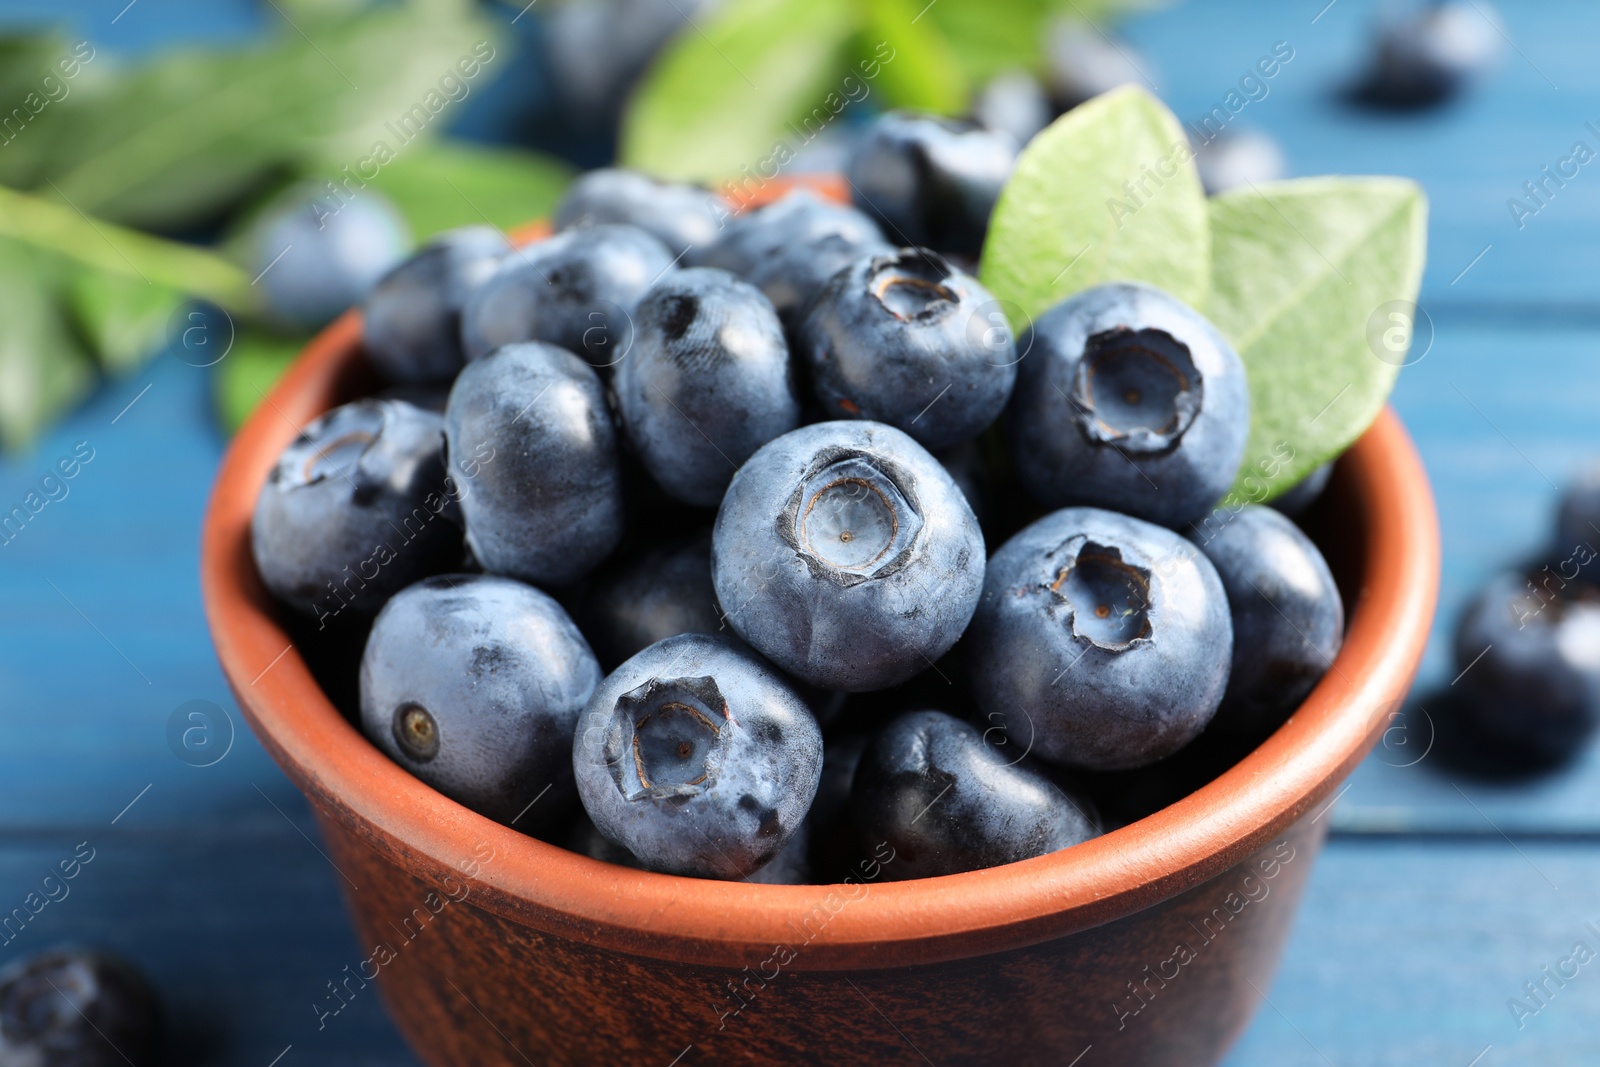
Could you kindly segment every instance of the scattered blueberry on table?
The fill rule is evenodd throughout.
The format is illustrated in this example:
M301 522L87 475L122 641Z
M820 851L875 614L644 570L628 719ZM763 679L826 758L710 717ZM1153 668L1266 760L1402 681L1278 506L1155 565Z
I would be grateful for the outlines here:
M131 962L105 952L79 948L59 948L16 959L0 972L0 1062L11 1067L153 1067L157 1062L162 1023L157 998L148 981Z
M1486 76L1503 51L1504 34L1497 12L1484 0L1429 0L1378 27L1371 66L1355 93L1357 99L1377 106L1408 110L1430 107L1452 99Z

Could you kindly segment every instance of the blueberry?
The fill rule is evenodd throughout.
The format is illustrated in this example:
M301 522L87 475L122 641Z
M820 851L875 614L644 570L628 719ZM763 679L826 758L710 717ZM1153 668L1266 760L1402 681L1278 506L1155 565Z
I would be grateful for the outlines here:
M585 813L581 812L569 832L565 844L568 849L598 861L631 868L642 869L637 859L624 847L606 838L595 826Z
M973 104L973 117L985 127L1010 134L1018 145L1025 145L1052 120L1053 114L1050 100L1043 86L1033 75L1023 70L1013 69L999 72L981 88Z
M1317 467L1295 485L1269 502L1270 506L1292 519L1300 519L1322 495L1332 477L1333 465L1330 461Z
M1580 568L1583 575L1591 582L1600 580L1600 565L1595 565L1596 546L1600 544L1600 460L1591 460L1581 468L1568 485L1560 500L1557 517L1557 546L1564 561L1569 560Z
M1244 129L1226 129L1220 133L1196 144L1194 148L1194 158L1205 192L1211 196L1233 189L1279 180L1284 176L1286 165L1282 150L1274 139L1262 132Z
M587 172L571 184L553 216L557 230L600 224L628 224L643 229L659 239L674 255L681 256L696 248L706 249L715 241L731 209L721 197L701 187L660 181L633 171L606 168Z
M583 577L615 549L622 535L622 499L615 433L597 374L576 355L547 343L511 344L467 365L452 388L444 421L449 453L458 464L477 462L477 473L461 501L467 544L486 570L542 585L565 586Z
M614 387L622 422L638 456L660 486L675 498L700 507L716 507L736 469L762 444L799 426L800 407L792 382L788 344L773 306L760 290L720 269L692 268L672 273L654 286L637 305L634 348L615 370Z
M635 305L648 288L673 267L673 254L656 237L634 226L607 224L562 232L507 256L498 270L470 293L462 315L462 342L468 360L477 360L500 346L527 341L544 341L576 352L595 368L609 368L625 357L632 343L632 317Z
M370 189L347 201L321 197L315 187L295 186L276 199L250 227L243 239L246 267L264 294L266 319L280 328L296 331L317 329L364 299L374 284L407 254L412 240L404 219L388 200Z
M1359 94L1369 102L1400 108L1415 108L1436 104L1458 94L1492 68L1501 51L1503 37L1498 16L1484 0L1433 0L1404 18L1384 25L1377 36L1375 61Z
M968 441L990 425L1005 407L1016 377L1016 351L1009 325L990 294L975 278L955 268L935 252L910 248L857 259L834 276L818 297L798 330L798 346L810 369L814 388L828 416L869 419L893 425L932 450Z
M1099 835L1097 820L1084 800L1069 795L1025 758L1014 761L969 723L939 711L915 711L896 719L869 743L856 772L852 796L854 818L862 840L892 845L894 860L882 866L885 880L923 878L987 868L1055 852Z
M810 884L813 880L809 857L812 833L812 820L806 817L799 825L783 849L770 861L745 879L750 884L795 885Z
M380 279L367 298L364 310L363 346L371 363L390 381L399 383L448 384L461 369L465 359L460 340L461 312L470 292L495 272L510 246L505 236L490 226L466 226L440 235Z
M1460 707L1473 731L1500 751L1558 761L1571 757L1600 723L1600 599L1585 585L1552 588L1547 580L1536 585L1519 572L1498 576L1473 598L1459 624L1453 641Z
M1151 69L1149 60L1139 54L1125 41L1107 36L1102 30L1080 19L1061 18L1049 29L1045 44L1047 78L1057 107L1065 111L1122 85L1149 82L1145 71Z
M1045 506L1088 505L1109 508L1176 528L1198 520L1229 489L1242 459L1250 425L1249 393L1244 368L1232 347L1206 319L1163 291L1142 284L1116 283L1090 288L1058 304L1040 316L1017 346L1030 355L1022 361L1006 421L1012 459L1022 483Z
M1215 568L1194 546L1170 530L1130 517L1093 508L1070 508L1051 513L1014 536L990 559L982 598L965 641L972 694L987 718L1035 755L1065 766L1099 769L1131 768L1147 764L1176 751L1201 732L1213 716L1226 688L1233 646L1228 600Z
M872 422L828 422L801 428L764 446L737 473L722 503L713 532L712 579L728 624L749 643L795 677L829 690L862 691L888 688L924 670L956 643L971 617L983 582L984 544L975 516L944 468L908 436L890 427Z
M878 118L862 138L849 161L847 172L856 205L879 221L885 233L900 243L926 246L960 255L977 256L981 250L990 214L1021 147L1011 134L969 122L893 111Z
M762 289L786 323L799 318L834 273L861 255L891 250L874 220L851 207L824 201L808 190L796 188L770 204L731 219L716 243L695 259L699 265L728 270Z
M993 485L988 464L978 441L970 441L933 453L948 472L982 525L987 523L988 514L991 510Z
M821 733L805 703L773 669L742 644L723 636L684 634L655 644L634 656L604 680L588 703L572 750L578 789L589 818L606 837L624 846L648 868L669 873L729 879L744 878L779 856L798 829L816 792L822 761Z
M151 1067L156 1061L161 1029L158 1001L148 982L131 963L105 952L69 948L52 950L13 961L0 974L0 1063L18 1067Z
M537 22L532 31L543 41L539 61L527 64L528 82L542 94L554 94L554 107L538 99L563 125L562 151L570 151L573 141L609 156L616 154L616 126L626 98L659 50L678 32L686 32L708 15L718 0L587 0L581 3L548 5L541 18L532 15L522 26Z
M602 569L575 607L581 625L605 668L612 669L649 645L681 633L717 633L723 630L712 587L710 568L711 540L709 530L684 539L657 544Z
M252 548L257 568L267 589L282 603L326 623L349 608L355 616L372 617L390 596L419 579L457 565L463 547L457 503L461 490L446 474L442 458L442 418L401 401L365 399L336 408L315 420L283 451L259 493L252 521Z
M1273 729L1300 705L1331 665L1343 642L1344 609L1332 575L1319 550L1292 521L1274 509L1249 504L1214 523L1195 528L1188 534L1216 568L1229 602L1234 640L1232 666L1225 695L1212 728L1255 733Z
M438 384L408 384L404 383L387 386L374 395L378 399L404 401L424 411L442 416L446 407L450 383Z
M478 813L530 834L566 824L574 803L570 754L578 716L602 679L599 665L573 621L551 597L516 580L492 576L442 575L425 580L394 596L375 621L361 665L361 728L370 741L418 779Z

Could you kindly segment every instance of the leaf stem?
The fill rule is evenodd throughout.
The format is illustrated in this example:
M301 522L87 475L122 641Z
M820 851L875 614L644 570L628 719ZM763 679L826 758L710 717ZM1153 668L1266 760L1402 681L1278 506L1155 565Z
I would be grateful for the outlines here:
M142 233L90 217L74 208L0 186L0 236L12 238L91 267L177 289L213 301L228 310L249 314L259 308L259 296L242 269L214 252Z

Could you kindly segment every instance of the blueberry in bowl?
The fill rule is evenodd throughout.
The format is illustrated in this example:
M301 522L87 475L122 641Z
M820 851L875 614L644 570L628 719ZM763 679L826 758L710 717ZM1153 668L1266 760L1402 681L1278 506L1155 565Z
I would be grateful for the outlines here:
M1237 510L1217 509L1215 526L1209 521L1192 529L1188 535L1212 563L1221 580L1230 607L1234 644L1227 689L1213 724L1215 728L1261 734L1279 725L1304 699L1331 666L1344 638L1343 604L1333 576L1318 548L1291 520L1273 508L1247 504Z
M1101 770L1137 767L1171 754L1196 737L1210 722L1224 694L1234 650L1228 600L1215 568L1193 545L1171 530L1120 514L1092 508L1068 508L1046 515L1010 539L990 560L979 605L965 644L974 700L1008 735L1040 758L1065 766Z
M360 675L361 726L370 741L416 777L481 814L535 835L563 824L575 805L570 753L578 716L601 679L600 667L581 633L557 602L535 588L509 578L459 574L430 577L393 597L376 619L363 654Z
M905 112L892 112L878 118L863 135L851 155L846 168L856 206L876 218L887 235L901 243L927 246L947 252L976 258L981 250L990 214L1021 147L1010 133L973 122Z
M977 520L945 468L906 434L880 423L839 421L804 426L763 446L736 474L719 509L713 532L712 575L718 601L732 630L784 670L813 685L842 691L869 691L899 684L926 669L954 645L972 617L983 581L985 549Z
M762 289L787 324L802 316L825 284L840 269L863 254L888 252L892 248L875 222L865 214L846 205L827 202L808 190L795 188L774 201L731 219L714 245L692 257L697 265L721 268L741 277Z
M822 764L822 735L806 704L780 674L743 644L721 635L686 634L663 640L632 657L603 681L588 703L575 738L572 758L583 807L601 834L624 847L646 867L659 871L723 879L749 877L779 855L796 833L816 791Z
M635 313L635 342L631 353L615 368L613 387L621 420L635 451L658 484L673 497L697 507L715 508L735 471L762 444L799 426L801 411L790 366L790 351L774 307L759 289L727 272L711 268L692 268L671 273L646 292Z
M468 360L476 360L504 345L532 341L552 343L576 353L597 370L609 369L625 358L632 345L632 312L645 291L675 266L674 256L659 239L639 227L605 223L584 229L561 232L506 256L498 270L471 291L461 314L461 343Z
M660 181L640 173L617 168L604 168L586 172L572 183L554 212L553 223L558 231L604 224L630 224L658 238L675 256L684 256L696 249L707 249L717 238L732 210L720 196L698 186Z
M1023 485L1045 506L1088 505L1116 510L1176 528L1198 520L1227 492L1241 463L1250 426L1249 391L1243 366L1232 346L1207 319L1165 292L1145 284L1113 283L1086 289L1041 314L1018 346L1030 354L1018 366L1018 379L1005 420L1011 456Z
M490 226L465 226L439 235L383 276L368 295L363 307L363 347L371 363L391 382L422 385L449 384L466 362L461 340L461 314L469 294L497 270L511 246L504 235Z
M1016 378L1016 349L1009 325L990 293L975 279L931 250L909 248L859 258L838 272L819 295L796 332L818 398L829 417L870 419L897 427L929 449L942 449L968 441L993 423L1005 406Z
M865 842L888 841L897 859L885 868L885 877L894 880L931 877L996 866L1072 847L1099 834L1098 820L1087 801L1066 791L1024 756L1010 757L1006 749L990 744L977 726L938 710L910 712L894 720L868 742L855 773L851 802L859 833Z
M447 476L443 458L443 422L439 416L398 400L363 399L338 407L312 421L281 453L258 495L251 525L252 553L262 581L279 601L319 623L373 616L394 593L417 580L460 563L462 538L458 485Z
M477 475L461 498L468 547L485 569L534 583L561 586L576 582L608 556L622 537L621 479L615 430L596 371L571 352L550 344L532 342L506 346L470 363L455 380L447 404L443 427L449 455L462 463L475 456Z
M658 641L684 633L725 633L713 590L710 570L711 538L709 528L687 536L665 538L606 563L571 599L576 619L604 668L609 670Z

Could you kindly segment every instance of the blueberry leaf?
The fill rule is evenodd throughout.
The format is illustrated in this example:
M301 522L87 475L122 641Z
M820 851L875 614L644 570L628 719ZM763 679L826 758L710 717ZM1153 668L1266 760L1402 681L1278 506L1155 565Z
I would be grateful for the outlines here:
M1159 0L986 0L982 3L933 4L926 9L928 19L940 27L962 67L974 81L983 81L1004 70L1020 68L1042 70L1045 58L1040 44L1047 39L1051 21L1062 17L1106 25L1141 9L1158 6Z
M571 177L569 165L533 151L478 145L440 139L413 147L381 171L372 186L389 198L401 212L419 241L455 226L486 224L506 229L550 214ZM313 171L313 176L331 174L333 170Z
M861 75L876 66L879 74L877 81L886 105L948 115L959 115L967 109L971 88L950 44L931 19L920 19L925 0L869 0L864 4L865 24L860 39L860 53L867 66L848 72L854 81L846 87L849 92L873 91Z
M1385 403L1404 357L1426 255L1426 198L1417 184L1403 179L1323 177L1282 182L1227 193L1211 201L1213 292L1206 311L1235 346L1246 366L1251 390L1252 426L1245 459L1234 488L1251 500L1271 499L1341 452L1366 430Z
M84 397L93 386L94 367L61 311L58 296L70 266L22 242L0 238L0 351L0 443L7 448L21 448L50 421Z
M854 0L734 0L682 32L662 52L637 88L624 117L619 143L622 164L668 178L705 181L751 176L757 181L772 177L818 132L832 125L852 102L842 80L862 16Z
M1036 136L1021 155L993 213L981 263L981 280L1000 299L1015 302L1026 316L1035 316L1075 292L1109 281L1140 281L1154 285L1195 306L1202 306L1210 287L1211 262L1206 201L1185 134L1170 112L1144 89L1131 86L1109 92L1071 111Z
M73 272L65 291L66 304L79 333L89 344L104 369L114 374L130 371L164 343L171 317L187 299L182 292L125 275L87 268L79 268Z
M515 62L491 21L473 15L461 1L412 0L377 6L360 15L304 27L305 35L284 24L280 35L256 46L171 52L117 75L98 58L52 120L51 151L35 190L99 218L145 227L174 228L217 214L306 158L336 157L354 173L367 173L404 154L417 138L435 135L493 77ZM91 93L87 78L104 70L109 80ZM387 147L387 160L375 148L380 142ZM469 78L457 63L476 71Z

